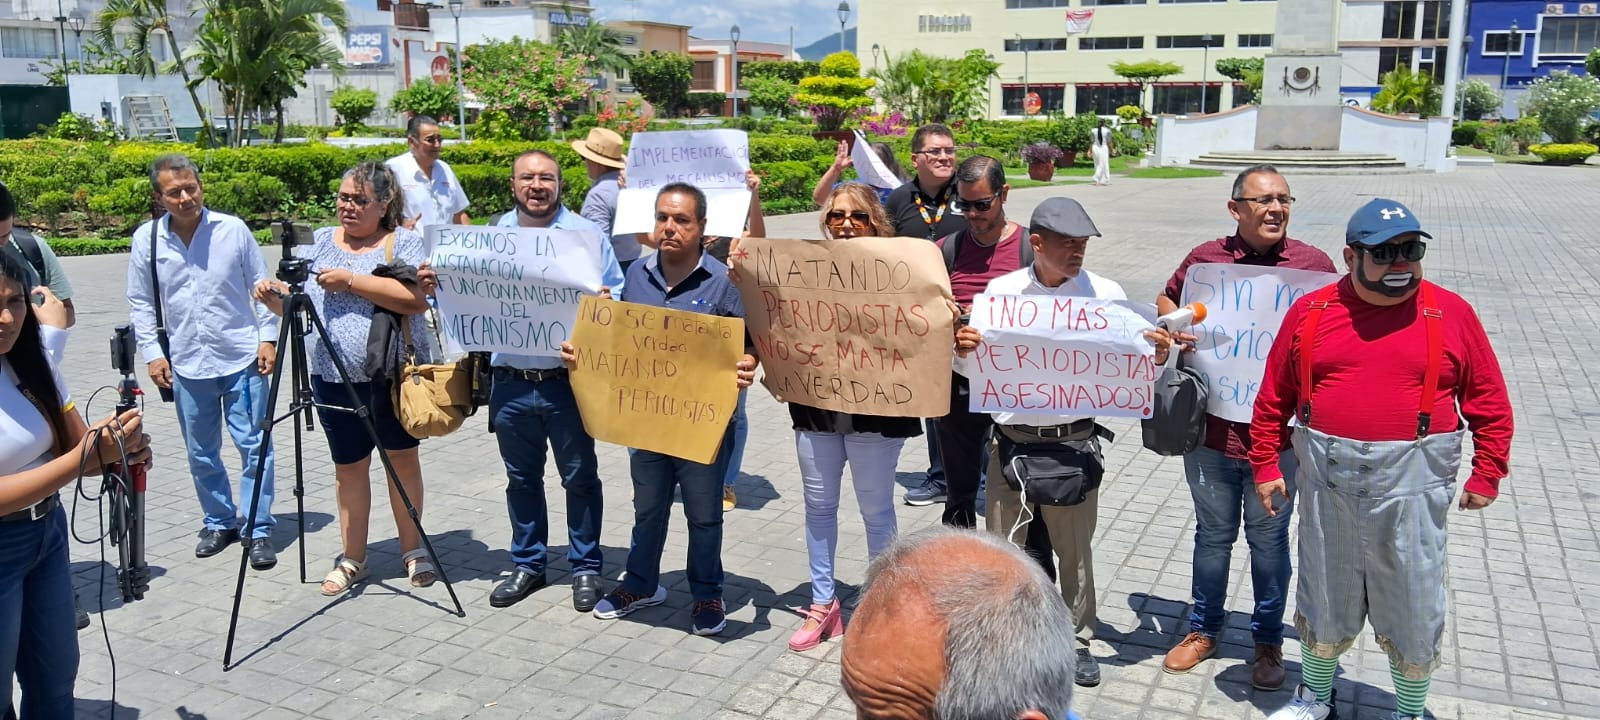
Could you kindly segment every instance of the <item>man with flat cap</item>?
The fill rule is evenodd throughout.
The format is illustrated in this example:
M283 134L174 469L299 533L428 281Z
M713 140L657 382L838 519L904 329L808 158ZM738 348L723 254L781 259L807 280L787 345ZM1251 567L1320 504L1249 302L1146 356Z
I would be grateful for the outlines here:
M1113 437L1094 417L1020 413L996 413L993 418L997 433L988 448L986 529L1021 547L1033 522L1043 523L1058 560L1057 576L1063 599L1071 610L1077 642L1074 680L1079 686L1092 687L1100 683L1098 664L1089 650L1097 615L1093 567L1092 540L1097 521L1098 489L1089 489L1077 504L1052 506L1024 501L1020 491L1011 487L1002 470L1004 448L1017 444L1064 444L1091 457L1094 464L1104 467L1101 440ZM984 291L991 295L1035 295L1127 300L1120 284L1083 268L1088 239L1102 235L1078 201L1059 197L1045 200L1035 209L1028 227L1028 240L1033 250L1032 264L991 280ZM957 353L963 358L983 341L978 330L965 325L957 331ZM1157 347L1157 364L1164 362L1172 339L1163 331L1147 333Z
M1395 720L1422 719L1432 672L1438 667L1446 616L1447 519L1451 504L1464 511L1482 509L1494 501L1508 469L1513 420L1505 381L1482 324L1466 300L1423 279L1422 263L1429 237L1409 207L1381 197L1364 205L1349 219L1343 255L1349 274L1336 283L1304 296L1289 309L1271 350L1252 419L1250 459L1258 498L1269 514L1276 512L1273 500L1286 494L1278 453L1292 443L1298 463L1299 531L1296 627L1302 643L1302 681L1290 703L1270 716L1271 720L1324 720L1337 717L1332 684L1339 658L1369 621L1389 659L1396 700ZM1473 435L1472 471L1457 501L1454 487L1465 433Z
M625 166L624 139L616 132L606 128L597 127L591 129L584 140L571 142L572 149L584 159L587 173L591 183L579 214L597 224L612 245L615 256L624 272L641 254L641 246L636 234L613 235L612 230L618 202L620 172Z

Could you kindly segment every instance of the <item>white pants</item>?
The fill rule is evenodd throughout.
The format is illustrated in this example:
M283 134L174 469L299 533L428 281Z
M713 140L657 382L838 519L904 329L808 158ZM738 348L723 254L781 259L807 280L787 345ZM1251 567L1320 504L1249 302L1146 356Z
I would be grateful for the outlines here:
M1097 144L1091 147L1091 152L1094 164L1093 182L1097 184L1109 184L1110 180L1109 163L1109 147Z
M858 504L865 525L868 557L874 557L892 543L897 531L894 500L895 472L904 438L885 438L877 433L852 433L848 434L796 431L797 454L803 482L806 526L806 541L813 586L813 603L824 606L835 599L833 566L838 536L838 511L844 465L849 463Z

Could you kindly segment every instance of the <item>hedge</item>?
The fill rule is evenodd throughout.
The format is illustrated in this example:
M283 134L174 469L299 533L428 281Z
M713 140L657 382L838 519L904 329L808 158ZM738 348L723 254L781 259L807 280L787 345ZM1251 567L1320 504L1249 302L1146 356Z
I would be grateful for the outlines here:
M1560 144L1535 144L1529 146L1529 151L1541 158L1542 162L1550 164L1575 164L1584 162L1588 158L1596 154L1600 149L1595 145L1584 143Z

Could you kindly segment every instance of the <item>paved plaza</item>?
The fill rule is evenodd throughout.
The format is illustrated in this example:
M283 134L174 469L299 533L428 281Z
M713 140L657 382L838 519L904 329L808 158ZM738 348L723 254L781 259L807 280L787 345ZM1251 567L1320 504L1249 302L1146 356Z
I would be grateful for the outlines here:
M116 550L75 543L73 570L95 624L80 634L79 717L234 720L280 718L852 718L855 713L838 687L839 640L798 655L785 645L810 597L800 482L788 414L759 387L750 392L750 440L738 486L739 508L726 516L724 542L729 628L717 638L689 633L683 514L675 510L663 567L668 603L610 622L572 610L559 479L547 468L552 510L550 586L509 609L491 609L487 595L509 567L503 465L481 412L459 433L424 442L425 524L467 613L456 617L444 584L413 591L405 579L383 490L374 489L372 579L344 598L324 598L315 587L339 551L331 465L319 430L305 436L305 547L297 542L291 428L278 427L276 569L248 574L233 670L221 667L239 549L202 561L192 555L200 515L172 409L152 397L146 411L158 456L148 493L150 590L144 601L122 606L110 579ZM1511 474L1498 501L1482 513L1451 512L1450 583L1453 606L1429 708L1440 719L1600 717L1600 534L1600 495L1587 474L1600 466L1600 388L1583 368L1599 367L1600 170L1502 166L1441 175L1289 176L1295 196L1290 234L1338 255L1346 216L1371 196L1388 196L1410 205L1433 235L1426 275L1474 302L1504 367L1518 417ZM1161 656L1178 638L1188 599L1194 516L1180 461L1143 451L1133 422L1114 421L1096 545L1103 684L1076 694L1075 708L1086 718L1260 718L1289 699L1289 690L1265 694L1249 686L1248 566L1242 537L1234 554L1229 622L1218 657L1181 677L1162 673ZM1087 267L1122 283L1131 297L1150 302L1189 247L1232 230L1225 206L1231 176L1030 189L1010 193L1009 215L1024 222L1037 202L1062 192L1082 201L1106 236L1090 243ZM78 318L65 373L81 408L96 387L117 381L106 350L112 327L126 322L125 256L63 259L77 291ZM1388 718L1393 707L1387 661L1368 633L1345 659L1337 687L1341 718ZM607 589L623 568L631 527L631 487L624 448L599 446L608 505L603 535ZM864 533L851 492L841 502L839 578L852 593L867 566ZM774 237L816 237L815 213L768 220ZM901 456L899 483L915 487L926 464L925 444L916 438ZM901 533L937 523L940 507L897 507ZM74 524L83 538L99 534L94 506L79 500ZM1286 642L1290 688L1298 677L1298 642ZM88 410L99 420L116 401L103 391ZM310 563L300 582L299 553Z

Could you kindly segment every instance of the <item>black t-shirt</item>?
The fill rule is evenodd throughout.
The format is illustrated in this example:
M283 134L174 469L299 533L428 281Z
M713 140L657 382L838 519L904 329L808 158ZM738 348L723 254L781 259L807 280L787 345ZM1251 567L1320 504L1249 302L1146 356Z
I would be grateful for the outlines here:
M869 415L851 414L821 409L790 402L788 408L794 429L801 431L848 434L853 433L876 433L889 438L909 438L922 435L923 419L910 417L890 417Z
M921 237L932 240L967 229L967 223L963 215L953 207L952 202L956 196L956 183L953 177L937 197L931 197L921 192L915 179L902 185L891 192L886 203L886 209L898 236ZM922 204L920 208L916 200L920 197Z

